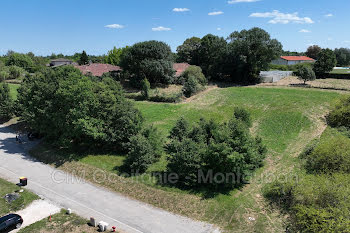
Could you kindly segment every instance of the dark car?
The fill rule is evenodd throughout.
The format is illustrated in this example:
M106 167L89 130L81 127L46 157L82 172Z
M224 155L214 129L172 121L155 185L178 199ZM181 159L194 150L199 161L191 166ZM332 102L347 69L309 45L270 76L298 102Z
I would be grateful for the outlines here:
M4 232L12 229L17 228L17 229L21 227L23 222L23 221L22 217L16 214L10 214L0 218L0 232Z

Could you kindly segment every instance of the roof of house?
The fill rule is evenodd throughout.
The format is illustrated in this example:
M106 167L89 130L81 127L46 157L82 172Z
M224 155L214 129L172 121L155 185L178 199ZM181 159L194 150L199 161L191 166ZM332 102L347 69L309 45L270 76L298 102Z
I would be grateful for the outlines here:
M59 59L54 59L50 61L52 62L71 62L73 61L68 59L62 58L57 58Z
M315 61L315 60L306 56L281 56L282 59L289 61Z
M173 68L176 72L175 76L177 76L177 77L181 75L190 65L191 64L185 63L174 63L173 66Z
M114 71L121 71L121 68L118 66L116 66L108 64L93 63L93 64L77 66L74 67L78 68L83 74L87 74L90 73L94 76L99 77L106 73Z

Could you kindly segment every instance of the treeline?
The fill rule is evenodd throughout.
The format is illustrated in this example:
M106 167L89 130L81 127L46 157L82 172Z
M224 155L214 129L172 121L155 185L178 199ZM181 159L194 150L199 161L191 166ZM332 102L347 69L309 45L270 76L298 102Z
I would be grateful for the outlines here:
M300 159L303 165L303 169L297 182L290 181L286 182L277 181L264 187L264 193L267 198L290 214L290 224L288 227L288 232L349 232L350 226L350 202L348 197L350 196L350 121L349 117L350 113L350 96L342 98L333 108L327 117L327 121L329 126L320 138L313 141L308 145L300 156Z

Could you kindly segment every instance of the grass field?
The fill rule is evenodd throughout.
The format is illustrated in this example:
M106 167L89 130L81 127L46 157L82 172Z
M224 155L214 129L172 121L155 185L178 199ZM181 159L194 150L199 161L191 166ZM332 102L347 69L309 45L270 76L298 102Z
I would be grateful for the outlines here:
M339 74L350 74L350 69L335 69L330 73Z
M18 186L17 186L2 179L0 179L0 216L22 209L27 206L33 201L39 198L38 197L38 196L28 191L24 190L24 192L20 194L20 198L10 204L6 202L3 198L6 194L14 193L15 191L19 190Z
M124 157L101 153L97 155L84 154L79 156L66 151L57 151L44 144L32 151L33 155L45 162L54 164L65 171L74 172L85 171L80 175L93 182L93 172L100 168L113 176L114 180L106 182L102 181L98 184L131 197L170 211L196 219L211 222L230 232L280 232L284 230L284 217L270 207L262 197L261 188L264 183L271 182L271 179L288 174L298 165L297 156L310 140L321 135L326 126L323 117L327 112L332 101L339 97L340 93L315 89L293 88L237 87L219 88L198 95L189 102L178 104L164 104L143 101L134 103L142 112L147 124L154 124L165 137L178 118L182 116L192 122L202 117L219 121L227 120L232 116L234 106L240 106L245 107L251 112L254 123L251 129L252 133L260 135L268 148L268 155L264 167L258 170L253 180L241 190L234 190L227 194L220 194L210 198L205 198L200 194L196 194L172 188L160 187L148 180L149 176L143 176L137 180L116 176L118 167L122 165ZM163 170L166 162L163 157L162 160L150 169L154 170ZM251 221L249 217L256 219Z
M12 99L16 100L17 98L18 93L17 90L19 89L20 85L21 84L17 84L9 83L10 90L10 94L12 98Z

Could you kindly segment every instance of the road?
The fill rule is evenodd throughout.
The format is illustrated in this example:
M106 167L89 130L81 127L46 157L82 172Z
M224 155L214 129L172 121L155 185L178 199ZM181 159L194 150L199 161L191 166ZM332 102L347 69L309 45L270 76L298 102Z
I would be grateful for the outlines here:
M188 218L176 215L141 202L133 200L108 190L80 180L67 179L70 175L63 172L50 166L37 161L28 156L26 152L26 144L18 144L15 139L16 135L7 127L0 125L0 177L12 182L18 182L18 178L24 176L28 178L28 184L27 188L40 196L53 202L65 208L70 208L75 213L85 218L95 217L97 221L104 221L110 224L109 226L115 226L122 231L136 233L190 233L220 232L217 228L210 224L205 223L192 220Z

